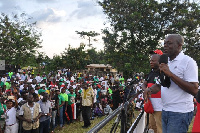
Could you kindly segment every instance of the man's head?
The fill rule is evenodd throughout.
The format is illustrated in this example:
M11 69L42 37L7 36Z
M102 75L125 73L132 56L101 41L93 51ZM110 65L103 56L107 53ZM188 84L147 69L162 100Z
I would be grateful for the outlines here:
M71 94L73 94L74 90L73 87L70 87L69 89Z
M60 89L56 89L55 91L56 95L59 95L60 93Z
M33 103L34 99L32 94L29 94L27 97L27 102L29 103Z
M154 54L151 56L150 63L151 69L158 69L159 67L159 63L160 55L158 54Z
M83 83L82 86L83 89L88 89L88 84L87 83Z
M32 82L33 84L37 84L37 80L35 79L33 79Z
M181 52L183 44L184 44L184 40L182 36L178 34L171 34L167 36L164 42L164 53L168 54L168 55L170 59L171 60L172 60Z
M6 105L8 109L11 109L12 108L14 104L14 100L10 99L6 101Z
M65 87L64 86L61 90L61 93L65 93L66 91Z
M29 90L29 94L33 94L35 91L33 87L30 87Z
M45 102L49 99L49 96L46 92L43 96L43 97L42 101Z

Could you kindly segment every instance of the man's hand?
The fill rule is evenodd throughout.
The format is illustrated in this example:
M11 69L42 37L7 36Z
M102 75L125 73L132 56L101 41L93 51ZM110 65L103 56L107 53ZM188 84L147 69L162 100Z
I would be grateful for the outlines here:
M38 120L38 117L37 116L36 118L32 120L35 122L39 121Z
M32 123L32 120L30 119L26 119L27 124L28 123Z
M60 114L58 110L57 115L58 117Z
M164 72L165 75L169 77L170 77L172 73L169 69L168 65L164 63L161 63L159 66L160 71Z
M144 100L147 101L147 99L151 97L151 88L147 88L149 89L145 89L144 92Z

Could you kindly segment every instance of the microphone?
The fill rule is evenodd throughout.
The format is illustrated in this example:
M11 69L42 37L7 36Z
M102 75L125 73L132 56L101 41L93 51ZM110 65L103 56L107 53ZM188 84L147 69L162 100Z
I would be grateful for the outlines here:
M166 76L163 71L162 73L161 71L160 76L161 85L164 87L168 87L169 88L171 84L170 77ZM162 54L164 55L161 55L159 60L159 64L163 63L167 64L168 62L168 55L166 54Z
M163 63L167 64L168 62L168 55L166 54L162 54L164 55L161 55L159 60L159 64Z

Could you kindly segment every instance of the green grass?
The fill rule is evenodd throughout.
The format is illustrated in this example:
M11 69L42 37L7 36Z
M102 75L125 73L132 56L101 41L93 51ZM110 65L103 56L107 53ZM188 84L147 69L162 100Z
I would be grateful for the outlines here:
M105 118L107 117L105 116L97 118L96 118L93 120L91 120L91 126L87 128L83 129L85 128L82 128L83 124L83 120L82 122L78 121L75 122L69 125L66 124L64 128L60 130L57 128L55 131L55 133L86 133L91 129L97 124ZM102 128L98 133L106 133L110 132L112 126L116 118L116 117L113 119ZM194 119L194 117L189 127L188 132L190 133L192 130ZM135 117L136 118L138 117L136 116L138 116L140 112L138 111L134 111ZM118 133L120 132L121 123L120 125L120 122L116 131ZM133 123L134 121L135 119L133 119Z
M63 129L59 130L58 127L55 131L55 133L86 133L91 129L97 124L105 118L107 117L105 116L97 118L96 118L93 120L91 120L91 126L87 128L86 129L82 128L83 124L83 120L82 122L78 121L75 122L69 125L66 124ZM99 133L106 133L110 132L112 126L116 118L117 117L115 117L100 130ZM121 131L120 130L121 125L120 122L116 131L117 133ZM138 111L133 112L135 113L135 118L139 115L140 112ZM134 121L135 119L133 119L133 123Z
M194 121L195 116L194 115L193 119L190 124L188 131L189 133L192 132L192 129Z

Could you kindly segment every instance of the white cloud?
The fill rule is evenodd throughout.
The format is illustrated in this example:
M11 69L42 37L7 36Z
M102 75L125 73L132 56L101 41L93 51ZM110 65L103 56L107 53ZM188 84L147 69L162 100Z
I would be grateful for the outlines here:
M97 7L97 3L93 1L77 1L78 5L78 9L77 9L70 14L70 18L75 16L76 17L79 19L81 19L92 16L102 15L102 11L98 5Z
M57 0L35 0L39 3L45 3L54 2L52 3L59 1Z
M47 22L56 23L62 21L62 17L65 16L65 11L56 11L55 9L51 8L45 8L47 9L43 9L33 12L31 15L34 19L35 20L38 22L43 21L43 22Z
M0 12L7 13L8 12L12 13L22 9L20 7L19 5L18 5L16 1L10 0L1 0L0 3Z
M37 27L39 27L42 34L41 39L43 40L42 44L43 48L39 51L44 51L49 57L53 57L53 54L59 54L67 48L69 44L73 47L79 47L81 42L88 43L88 39L82 39L77 35L75 31L94 31L100 33L102 28L104 28L103 22L105 21L105 16L101 7L97 4L96 0L0 0L0 11L10 15L13 12L20 15L23 11L30 18L29 22L37 22ZM96 42L92 42L94 47L102 48L103 44L101 40L101 35L96 38L100 41Z

